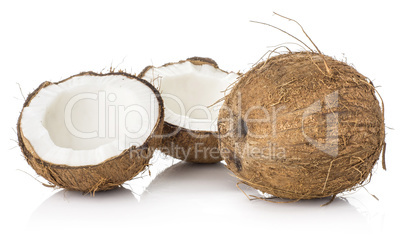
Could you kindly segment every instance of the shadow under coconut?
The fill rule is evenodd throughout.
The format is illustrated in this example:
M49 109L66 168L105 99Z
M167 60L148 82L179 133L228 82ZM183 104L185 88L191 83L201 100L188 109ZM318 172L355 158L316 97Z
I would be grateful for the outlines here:
M182 161L180 161L167 169L155 178L148 187L147 192L152 194L153 197L168 193L170 195L176 195L180 198L187 195L199 196L208 195L213 196L219 193L224 193L228 191L236 189L235 185L237 181L232 175L233 175L230 171L226 170L224 163L204 164L200 164Z
M227 234L246 236L258 239L268 240L273 238L286 239L290 231L301 239L316 236L329 236L326 232L331 231L331 237L366 236L371 233L366 216L361 213L344 198L336 198L329 206L321 207L329 198L282 204L271 203L260 200L249 201L236 186L237 180L223 163L209 164L197 164L185 162L179 162L165 169L154 178L141 196L141 202L137 201L131 190L123 188L97 193L95 197L85 196L78 192L60 191L49 198L32 214L29 224L31 231L39 227L77 229L82 232L91 230L91 234L106 227L139 229L168 237L180 230L183 236L200 233L211 238L219 237L223 230ZM243 186L243 190L250 194L257 193L253 189Z
M56 193L43 202L32 214L28 224L28 229L47 228L70 228L75 227L81 229L86 229L96 227L99 225L112 227L114 226L128 224L135 220L135 215L132 211L138 203L131 190L120 187L115 189L103 192L97 192L95 196L88 195L84 195L80 192L74 191L61 190Z
M142 203L150 207L154 212L163 214L156 217L150 218L149 222L156 224L172 224L172 222L179 224L205 224L212 231L218 232L222 229L233 230L234 235L239 230L250 229L256 234L268 234L282 236L289 230L298 230L298 233L310 237L312 233L326 235L327 231L339 228L339 234L334 233L338 236L344 236L368 233L370 229L366 217L344 198L336 198L327 206L321 207L321 205L327 203L331 198L304 200L292 203L285 203L279 204L258 200L249 201L236 186L237 180L229 170L221 163L206 165L195 164L186 162L179 162L166 170L156 177L142 197ZM244 185L242 189L251 194L259 194L254 190Z

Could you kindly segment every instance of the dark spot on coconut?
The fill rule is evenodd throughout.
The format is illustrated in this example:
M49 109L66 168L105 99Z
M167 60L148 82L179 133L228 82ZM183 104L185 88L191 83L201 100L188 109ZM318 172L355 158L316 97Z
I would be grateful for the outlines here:
M242 166L241 162L239 158L235 156L234 158L234 162L236 167L238 171L241 171L242 170Z
M238 171L241 171L242 169L242 164L240 158L239 159L233 151L230 151L229 156L229 160L234 163Z
M240 130L239 135L243 137L245 137L247 135L248 131L247 123L241 118L240 117L239 124L239 128Z
M237 171L241 171L242 170L242 166L241 162L239 158L235 157L235 162L234 160L237 169L239 170Z
M235 138L245 138L248 132L248 127L246 122L239 116L239 117L233 120L235 122L234 127L234 132Z

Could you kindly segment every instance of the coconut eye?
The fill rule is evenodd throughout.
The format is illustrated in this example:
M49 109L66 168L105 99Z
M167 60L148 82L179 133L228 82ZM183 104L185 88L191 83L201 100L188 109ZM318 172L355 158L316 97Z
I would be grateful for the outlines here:
M231 163L232 161L235 167L236 167L237 171L241 171L242 169L242 164L240 158L234 153L232 151L230 155L228 155L231 161Z
M236 116L231 120L233 125L232 128L232 132L231 130L234 139L243 139L247 136L248 132L248 128L247 124L241 116L234 115Z
M243 138L247 135L248 131L248 127L246 121L245 123L244 119L240 118L238 124L239 133L237 134Z

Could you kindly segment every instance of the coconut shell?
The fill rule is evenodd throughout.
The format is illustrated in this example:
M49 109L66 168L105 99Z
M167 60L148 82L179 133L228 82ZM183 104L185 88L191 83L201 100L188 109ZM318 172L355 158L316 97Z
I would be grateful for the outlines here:
M227 96L219 114L218 125L220 136L220 149L229 169L244 183L254 188L277 197L300 200L333 196L339 193L356 189L370 180L373 168L385 144L385 129L383 109L376 97L376 90L370 81L351 66L327 56L309 52L298 52L276 56L258 64L243 76Z
M164 112L162 99L158 91L148 82L131 75L122 72L116 73L99 74L92 72L84 72L71 77L56 83L46 82L42 83L37 89L28 96L22 108L28 107L32 99L38 94L41 89L53 84L60 84L74 77L81 76L90 76L122 75L128 78L135 79L152 89L155 94L159 104L159 118L151 134L140 148L134 146L125 150L119 155L106 160L97 165L73 166L54 164L41 159L36 153L29 141L25 138L21 128L21 123L22 111L17 124L17 133L20 148L26 160L38 174L50 182L53 186L73 190L81 191L85 193L93 193L97 191L106 191L118 187L126 181L131 179L147 167L154 150L160 142L160 137L163 127L163 122Z
M215 163L221 161L222 159L219 152L218 137L218 132L188 130L165 121L163 129L163 135L162 142L159 149L166 154L178 159L196 163ZM178 63L183 63L189 61L195 65L201 65L208 64L220 70L217 63L213 60L209 58L199 57L193 57L174 63L168 63L162 66L163 67ZM140 73L138 77L143 78L147 72L153 68L153 66L148 66Z
M162 142L159 148L162 152L175 158L196 163L215 163L222 160L218 146L218 137L217 132L195 131L190 130L165 122L163 129L163 134Z

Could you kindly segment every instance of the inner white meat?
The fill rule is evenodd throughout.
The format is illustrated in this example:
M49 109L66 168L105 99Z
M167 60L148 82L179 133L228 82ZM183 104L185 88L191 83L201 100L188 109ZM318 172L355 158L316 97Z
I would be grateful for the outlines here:
M217 120L220 109L224 101L217 102L225 96L225 91L230 85L236 81L238 75L234 73L227 73L212 66L207 64L201 65L195 65L190 62L184 62L158 68L153 68L148 71L143 78L150 82L160 90L164 102L165 110L165 121L172 124L192 130L213 131L217 131Z
M21 128L24 135L33 147L38 156L51 163L73 166L96 165L119 154L132 146L141 146L151 133L158 119L159 107L155 94L150 88L138 81L122 75L92 76L87 76L74 77L58 85L51 85L42 89L32 100L29 107L24 108L21 121Z

